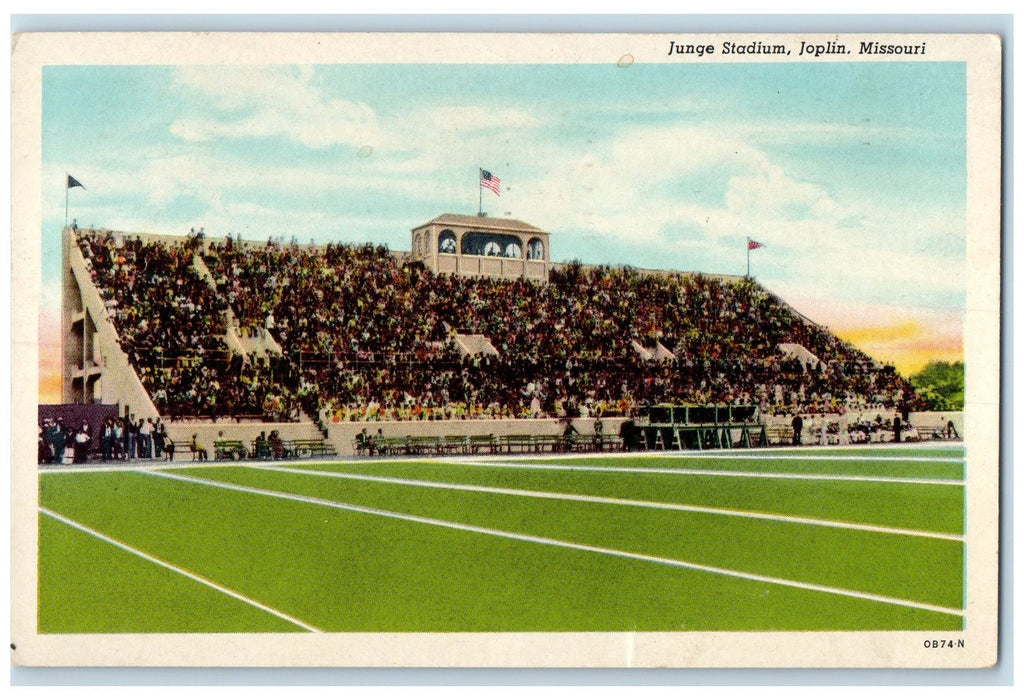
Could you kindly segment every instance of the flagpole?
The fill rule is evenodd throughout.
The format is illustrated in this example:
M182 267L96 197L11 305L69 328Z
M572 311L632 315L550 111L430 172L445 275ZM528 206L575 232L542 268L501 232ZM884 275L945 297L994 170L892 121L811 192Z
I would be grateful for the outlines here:
M482 182L483 174L482 168L478 168L478 216L483 216L482 207Z
M751 239L747 236L747 252L746 250L747 264L746 276L749 280L750 276L750 243Z
M65 184L65 227L63 228L67 228L68 212L69 189L68 185L69 181L69 175L66 171Z

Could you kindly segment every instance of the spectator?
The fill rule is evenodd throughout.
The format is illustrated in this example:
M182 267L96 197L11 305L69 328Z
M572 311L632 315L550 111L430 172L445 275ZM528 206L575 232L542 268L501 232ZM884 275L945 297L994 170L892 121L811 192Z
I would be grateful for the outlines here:
M159 460L162 456L167 439L166 429L161 420L158 417L154 424L152 433L154 450L154 457Z
M572 452L574 448L578 435L578 431L573 424L572 419L567 420L567 424L562 436L565 450L567 452Z
M52 421L49 419L45 419L39 428L38 445L38 464L45 464L53 463L54 457L50 442L48 435L52 426Z
M58 416L56 420L51 426L47 438L53 458L53 462L57 464L63 464L65 460L65 451L67 442L69 438L69 433L65 428L63 418Z
M153 423L152 418L144 420L140 418L138 426L139 452L139 457L147 459L152 458L153 438Z
M946 424L945 432L947 440L952 439L959 439L959 435L957 430L952 420L949 420Z
M270 434L268 440L274 460L279 460L284 458L285 454L284 444L277 430L273 430Z
M267 438L265 431L261 431L255 442L255 448L256 458L261 460L270 459L271 455L270 444Z
M136 423L134 414L130 414L125 420L125 434L127 459L131 460L137 457L139 427Z
M108 417L103 424L101 435L102 458L104 462L110 462L114 457L114 420Z
M189 445L193 455L193 460L206 461L208 460L208 451L203 445L198 442L197 438L197 434L193 434Z
M74 436L73 461L78 464L87 463L92 441L90 428L88 423L83 423L80 429L76 431Z

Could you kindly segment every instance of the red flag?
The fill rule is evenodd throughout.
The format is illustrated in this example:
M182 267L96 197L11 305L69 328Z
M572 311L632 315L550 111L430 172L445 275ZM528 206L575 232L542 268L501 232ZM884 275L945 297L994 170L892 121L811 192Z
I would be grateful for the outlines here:
M754 250L765 247L763 244L748 238L748 250Z

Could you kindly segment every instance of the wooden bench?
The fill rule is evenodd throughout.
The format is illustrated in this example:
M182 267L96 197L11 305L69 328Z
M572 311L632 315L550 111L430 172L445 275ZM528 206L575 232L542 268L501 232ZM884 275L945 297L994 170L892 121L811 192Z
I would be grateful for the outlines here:
M219 440L214 443L215 448L214 453L215 459L222 460L239 460L246 459L249 454L244 444L241 440Z
M919 425L912 425L911 428L916 428L920 440L940 440L944 441L948 439L946 435L946 424L941 424L930 423Z
M605 434L600 437L600 440L596 442L597 450L602 451L606 449L610 451L620 451L624 449L624 439L619 435L613 435Z
M537 452L544 451L556 452L561 451L564 447L564 442L561 436L557 435L539 435L533 437L533 450Z
M405 445L406 449L406 454L417 455L431 454L439 452L441 445L440 438L433 436L407 436Z
M528 435L512 435L502 436L499 440L505 452L510 453L514 451L528 451L534 448L534 436Z
M487 435L479 435L469 436L468 441L468 448L471 453L476 454L483 448L486 448L490 453L494 453L498 447L498 442L492 433Z
M375 451L377 455L392 455L405 453L407 450L406 438L402 437L383 437L373 441L372 445L369 449L372 454Z
M572 447L574 451L581 452L586 452L601 451L607 444L607 440L603 435L599 436L596 434L578 434L573 438Z
M456 453L468 454L470 445L468 436L462 435L446 435L441 443L441 448L443 453Z
M285 442L286 447L286 451L296 458L324 457L325 456L336 456L337 452L333 445L321 438L322 439L298 439Z
M792 444L793 438L793 430L792 426L778 425L767 426L766 431L769 445Z

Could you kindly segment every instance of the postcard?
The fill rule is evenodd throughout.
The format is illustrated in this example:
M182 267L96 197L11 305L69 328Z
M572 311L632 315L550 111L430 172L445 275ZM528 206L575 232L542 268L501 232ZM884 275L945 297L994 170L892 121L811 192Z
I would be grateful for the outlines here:
M451 34L24 33L13 46L13 508L12 661L21 666L985 668L998 661L1002 45L999 36L962 34Z

